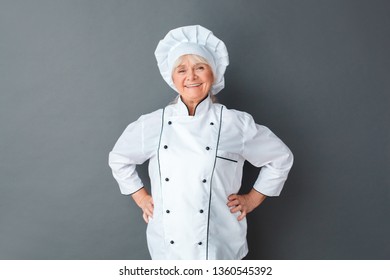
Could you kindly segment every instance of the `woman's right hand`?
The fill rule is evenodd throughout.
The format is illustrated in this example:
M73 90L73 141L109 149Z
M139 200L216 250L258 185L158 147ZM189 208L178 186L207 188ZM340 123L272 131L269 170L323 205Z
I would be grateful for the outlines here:
M153 199L150 195L146 195L141 201L139 207L142 209L143 213L143 218L147 224L149 222L149 218L153 218L153 214L154 206Z
M143 218L147 224L149 222L149 218L153 218L154 203L153 200L152 196L148 194L144 187L140 189L140 190L133 194L132 193L132 197L138 206L142 209L143 213Z

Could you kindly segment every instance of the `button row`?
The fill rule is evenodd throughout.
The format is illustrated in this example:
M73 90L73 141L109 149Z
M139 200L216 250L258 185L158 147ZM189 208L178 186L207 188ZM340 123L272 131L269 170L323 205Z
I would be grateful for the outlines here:
M168 125L172 125L172 121L168 121ZM214 125L214 122L210 122L210 125Z
M199 213L204 213L204 211L205 210L201 209L200 208ZM166 210L166 214L167 212L169 215L170 211L171 210Z
M172 239L170 242L170 244L174 244L175 243ZM198 242L198 245L202 245L203 243L202 242Z
M203 179L202 182L205 183L208 181L205 179ZM168 183L169 179L170 178L165 178L165 182L166 180Z
M168 146L166 145L163 146L164 149L168 149ZM208 150L212 149L208 146L204 149Z

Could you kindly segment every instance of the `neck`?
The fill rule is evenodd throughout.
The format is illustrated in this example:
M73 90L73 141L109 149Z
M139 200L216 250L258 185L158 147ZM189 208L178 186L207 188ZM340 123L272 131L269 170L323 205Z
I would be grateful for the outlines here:
M194 116L195 114L196 109L199 104L200 103L205 100L208 96L207 94L203 99L199 100L186 100L181 97L180 97L182 101L186 106L189 114L189 116Z
M188 110L190 116L194 116L197 105L201 102L194 102L196 101L190 102L184 102L183 100L183 102L186 106Z

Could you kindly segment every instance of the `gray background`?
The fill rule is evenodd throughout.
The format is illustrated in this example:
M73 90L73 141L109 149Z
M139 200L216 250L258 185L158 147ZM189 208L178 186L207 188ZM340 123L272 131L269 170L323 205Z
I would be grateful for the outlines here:
M257 122L271 128L294 151L295 163L281 196L267 199L262 206L249 215L248 239L250 248L249 259L390 259L389 125L390 55L390 5L388 1L329 0L325 1L260 0L242 1L229 0L197 1L170 0L160 1L91 0L79 1L38 0L34 1L0 0L0 246L0 259L148 259L145 235L145 228L140 211L128 196L122 196L107 164L108 153L125 127L143 114L165 106L175 96L159 75L153 53L158 41L171 29L183 25L200 24L210 29L227 44L231 63L226 72L226 87L219 96L221 103L252 114ZM245 165L244 192L250 188L258 172L253 166ZM146 166L142 166L139 173L147 181Z

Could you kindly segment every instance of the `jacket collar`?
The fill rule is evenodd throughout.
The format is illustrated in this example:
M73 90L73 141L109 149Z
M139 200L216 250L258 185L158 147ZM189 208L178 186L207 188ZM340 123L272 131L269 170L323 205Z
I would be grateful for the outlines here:
M200 102L196 107L194 116L197 116L202 115L207 113L210 108L212 104L211 98L208 94L207 97ZM175 104L176 111L177 115L185 116L189 116L189 112L187 107L185 103L182 100L180 96L178 98L177 104Z

